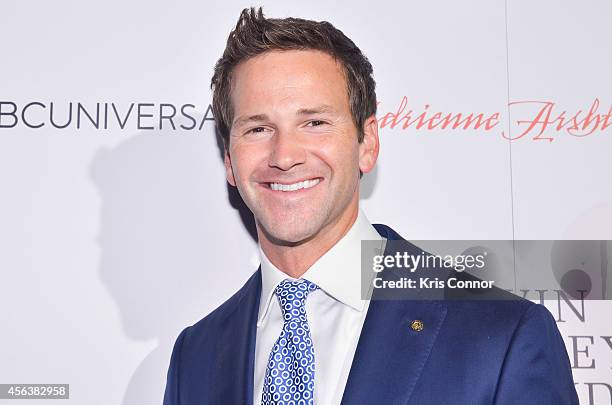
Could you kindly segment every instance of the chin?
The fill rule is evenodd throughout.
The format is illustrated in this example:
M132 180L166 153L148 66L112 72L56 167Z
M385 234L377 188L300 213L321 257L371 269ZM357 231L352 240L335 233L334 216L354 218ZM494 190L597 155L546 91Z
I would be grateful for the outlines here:
M285 220L276 219L271 221L258 221L262 230L270 241L276 244L289 245L298 244L311 238L320 230L320 227L315 219L306 219L300 216Z

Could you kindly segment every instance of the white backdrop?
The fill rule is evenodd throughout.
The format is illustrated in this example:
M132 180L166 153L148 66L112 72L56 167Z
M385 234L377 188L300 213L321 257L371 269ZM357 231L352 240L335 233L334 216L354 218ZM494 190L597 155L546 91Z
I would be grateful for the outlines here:
M198 1L85 1L0 0L0 275L0 383L70 383L70 403L88 405L132 405L161 404L170 352L178 331L206 315L239 288L258 265L256 244L245 227L238 200L226 184L212 120L204 120L211 97L209 86L212 68L241 9L254 4L243 1L210 2ZM612 79L611 72L612 5L610 1L507 0L334 2L314 0L307 2L268 1L261 4L269 17L296 16L332 22L356 42L375 66L380 118L391 112L381 131L381 154L377 170L363 179L362 204L371 221L388 224L409 239L612 239L612 190L610 186L612 139ZM565 337L582 404L612 405L612 303L587 301L583 320L551 298L547 303ZM416 128L417 122L403 130L399 119L412 108L414 119L422 113L498 115L491 129ZM165 103L194 117L176 116L176 130L158 116L173 109ZM407 103L394 128L389 124L405 96ZM56 127L67 123L72 102L72 119L64 130L54 127L49 115L53 102ZM78 102L94 118L77 122ZM110 112L94 126L96 107ZM545 118L552 123L539 136Z

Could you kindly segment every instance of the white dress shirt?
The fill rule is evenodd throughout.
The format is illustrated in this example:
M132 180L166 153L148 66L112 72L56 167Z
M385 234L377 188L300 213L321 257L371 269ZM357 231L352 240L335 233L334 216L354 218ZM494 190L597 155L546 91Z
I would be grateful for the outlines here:
M370 223L364 214L360 209L357 219L345 236L311 266L301 277L316 284L321 288L310 293L306 300L305 306L315 354L315 370L314 401L315 405L336 405L340 404L370 300L362 299L361 288L361 240L375 240L380 241L379 249L384 249L385 241ZM253 405L260 405L266 368L271 350L283 327L282 311L274 290L283 279L293 279L282 272L270 262L260 247L262 283L262 288L257 327L254 372L254 392Z

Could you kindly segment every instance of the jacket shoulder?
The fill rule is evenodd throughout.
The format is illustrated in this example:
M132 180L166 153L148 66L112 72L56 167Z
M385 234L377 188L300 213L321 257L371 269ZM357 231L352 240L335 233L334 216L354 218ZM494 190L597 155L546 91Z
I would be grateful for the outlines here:
M534 303L513 293L497 287L493 286L491 288L481 289L452 289L445 287L441 298L448 309L450 319L456 319L464 323L464 328L468 326L474 330L484 329L491 330L497 329L506 333L510 333L522 323L523 318L528 318L537 314L544 317L548 311L542 306ZM423 250L405 239L391 227L383 224L374 224L375 229L383 237L395 243L401 243L401 248L418 255ZM466 272L457 272L450 269L442 269L439 274L442 279L446 279L452 276L458 280L465 281L480 281L480 279Z
M176 339L173 349L167 376L166 389L164 395L164 405L192 404L204 400L212 398L214 385L221 383L223 374L219 372L219 367L231 357L231 353L220 354L219 349L224 347L220 343L239 335L240 346L247 346L241 343L249 340L253 317L258 307L258 302L261 285L261 275L259 269L247 281L241 289L209 314L194 324L185 328ZM196 384L190 383L196 375L199 380L210 382L206 384Z
M221 327L224 321L242 306L245 300L251 298L258 296L261 286L261 272L259 268L245 283L237 292L206 316L184 330L184 338L187 340L200 339Z

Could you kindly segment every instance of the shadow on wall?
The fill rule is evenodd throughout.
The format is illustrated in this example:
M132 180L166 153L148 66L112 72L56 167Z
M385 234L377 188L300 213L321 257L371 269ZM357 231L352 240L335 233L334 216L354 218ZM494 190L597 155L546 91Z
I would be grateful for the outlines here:
M575 299L580 299L577 288L584 291L584 296L590 299L612 299L612 202L602 200L582 212L572 219L562 235L563 239L572 240L581 240L581 242L574 242L570 243L564 240L555 241L551 254L551 262L555 277L567 294ZM572 289L565 288L566 285L572 286Z
M226 299L256 269L245 255L249 249L242 249L246 253L228 255L224 246L229 242L236 246L254 246L255 228L252 216L233 187L227 186L228 193L219 194L225 180L222 163L210 149L217 146L210 130L197 134L180 134L168 132L140 133L111 149L105 148L97 153L91 165L91 176L101 196L101 222L99 240L101 249L100 278L118 306L127 337L137 340L159 339L159 346L145 358L133 375L124 397L124 405L161 405L169 354L179 330L201 318ZM236 232L242 222L249 233ZM219 271L225 267L232 270L219 277Z
M219 305L241 286L256 268L243 246L255 246L256 232L252 215L235 189L226 183L222 159L223 151L219 136L212 136L212 129L196 134L185 134L169 131L139 133L114 148L104 148L97 153L91 164L91 175L102 201L99 240L101 249L100 278L118 306L124 330L129 338L137 340L158 339L159 345L140 364L130 380L122 405L161 405L170 352L179 330L200 319ZM373 192L376 175L375 171L362 178L362 198L368 198ZM247 232L236 232L241 223ZM223 183L228 193L221 193ZM211 150L217 149L216 156Z

